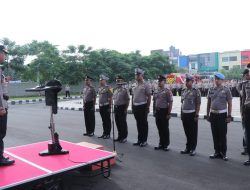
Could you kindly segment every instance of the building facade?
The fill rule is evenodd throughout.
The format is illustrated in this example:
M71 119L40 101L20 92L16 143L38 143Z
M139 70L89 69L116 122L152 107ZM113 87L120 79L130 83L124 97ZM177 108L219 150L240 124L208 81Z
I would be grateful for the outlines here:
M239 51L227 51L229 52L225 52L219 53L219 69L229 70L235 66L241 66L241 52Z
M244 50L246 51L241 51L241 67L242 69L246 67L246 65L250 63L250 50Z

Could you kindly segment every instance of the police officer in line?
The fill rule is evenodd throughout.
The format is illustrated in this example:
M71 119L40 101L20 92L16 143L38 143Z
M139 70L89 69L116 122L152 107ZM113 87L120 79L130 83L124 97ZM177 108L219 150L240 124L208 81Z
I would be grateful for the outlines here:
M0 85L0 166L6 166L14 164L15 161L7 157L4 157L3 153L4 151L4 144L3 140L6 135L7 127L7 116L8 112L7 111L7 95L5 94L6 90L4 84L5 86L2 75L2 70L0 67L0 74L1 78ZM9 53L3 45L0 45L0 64L3 64L6 58L6 55ZM5 95L5 99L4 97Z
M243 89L243 84L247 82L246 77L249 71L246 68L243 72L243 81L238 84L237 89L238 92L240 96L240 109L242 122L243 136L243 152L240 153L243 155L248 155L247 146L247 136L245 128L245 124L244 109L244 105L242 101Z
M197 144L198 128L198 120L201 102L201 94L198 88L193 88L193 83L194 79L191 75L187 75L186 78L186 88L183 90L181 98L181 104L182 102L181 109L181 118L183 125L184 131L187 139L186 146L185 150L181 150L181 154L190 154L188 155L193 156L197 153L195 151L196 149Z
M159 145L153 149L157 150L161 150L168 151L169 149L168 147L170 143L169 132L169 120L171 117L171 113L173 101L173 97L172 93L169 88L164 88L166 81L166 80L165 76L159 74L158 79L158 86L159 86L158 90L154 92L153 101L154 99L154 114L157 127L159 135Z
M115 88L113 93L114 107L115 120L118 132L118 137L114 140L124 144L127 140L128 131L127 122L127 110L129 105L130 99L129 93L128 89L123 86L127 83L125 81L124 83L124 78L120 76L117 76L116 79L116 83L117 87Z
M245 76L246 81L242 86L242 103L244 107L242 110L243 112L244 121L245 125L246 137L247 150L249 158L248 160L244 162L244 165L249 166L250 166L250 131L250 72L248 67L247 69L245 69L243 73Z
M92 85L93 78L89 77L91 76L86 76L85 79L85 86L83 90L83 106L85 122L86 129L86 133L82 134L85 136L94 136L95 126L95 113L96 95L96 91L94 87Z
M103 127L103 134L97 138L109 139L110 138L111 126L111 111L112 95L113 95L111 87L108 84L107 86L107 81L110 79L104 75L100 75L100 79L99 98L99 104L100 114L102 119Z
M148 129L148 123L147 119L150 108L151 98L151 91L150 87L144 80L144 72L141 68L136 68L135 71L135 76L136 84L134 88L133 86L132 93L132 111L133 111L136 122L138 134L138 139L136 143L133 143L134 146L139 146L144 147L147 145Z
M225 79L224 75L220 73L216 73L215 76L215 87L211 88L208 94L207 111L207 120L210 121L214 145L215 153L211 155L210 154L210 159L221 158L225 161L229 160L228 159L226 155L227 147L227 124L231 122L232 116L231 118L232 104L232 96L229 88L223 86L224 79Z

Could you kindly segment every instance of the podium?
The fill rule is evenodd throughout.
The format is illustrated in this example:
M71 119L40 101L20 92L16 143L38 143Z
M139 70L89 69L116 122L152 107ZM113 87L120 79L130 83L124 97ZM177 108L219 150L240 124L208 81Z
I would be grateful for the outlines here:
M51 80L44 86L40 86L33 88L27 89L24 91L31 92L37 91L35 92L44 91L45 91L45 100L46 106L50 106L50 124L48 128L50 129L52 142L48 144L48 149L43 151L39 153L40 156L57 155L63 154L67 154L70 152L68 151L63 149L59 141L59 136L57 132L55 131L54 114L57 114L57 109L58 111L57 104L58 96L58 92L60 92L62 88L60 81L56 80Z

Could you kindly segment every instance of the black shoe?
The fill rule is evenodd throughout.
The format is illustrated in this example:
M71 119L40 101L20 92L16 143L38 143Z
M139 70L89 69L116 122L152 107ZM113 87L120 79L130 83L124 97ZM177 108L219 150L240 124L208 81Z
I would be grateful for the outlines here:
M1 159L0 160L0 166L7 166L11 165L15 163L15 161L8 158L9 159L3 158Z
M116 142L122 140L119 138L117 138L113 140Z
M118 142L122 143L126 143L127 141L126 137L125 139L122 139Z
M137 141L139 142L133 143L133 146L140 146L141 142Z
M89 136L89 134L88 133L84 133L83 136Z
M190 150L186 149L179 152L182 154L189 154L190 152Z
M147 146L147 142L146 141L141 143L140 142L140 147L144 147Z
M90 133L87 135L90 137L94 136L94 132Z
M250 166L250 159L246 161L243 163L245 166Z
M106 135L102 138L105 139L110 139L110 135Z
M155 150L159 150L163 149L163 146L161 145L157 146L159 147L154 147Z
M221 155L219 153L215 153L209 156L210 159L214 159L221 158Z
M166 145L166 147L163 147L164 152L165 151L169 151L169 149Z
M196 151L195 150L191 150L189 154L191 156L195 156L196 155Z
M226 154L221 153L220 156L221 154L221 159L225 160L223 161L228 161L228 156L227 158Z
M105 135L104 134L98 137L99 138L104 138Z
M241 155L248 155L248 153L245 149L242 153L241 151Z

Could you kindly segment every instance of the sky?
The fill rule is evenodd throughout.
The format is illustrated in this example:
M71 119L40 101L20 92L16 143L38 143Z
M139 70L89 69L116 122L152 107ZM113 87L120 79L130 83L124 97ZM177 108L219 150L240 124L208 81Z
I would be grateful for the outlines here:
M172 45L179 49L183 55L212 52L250 49L250 26L249 21L250 15L249 11L250 5L250 0L145 0L0 0L1 17L0 38L6 37L21 45L36 40L40 41L47 40L62 49L69 45L78 45L82 44L90 46L94 49L112 49L124 53L140 50L142 54L149 54L150 50L159 49L167 50Z

